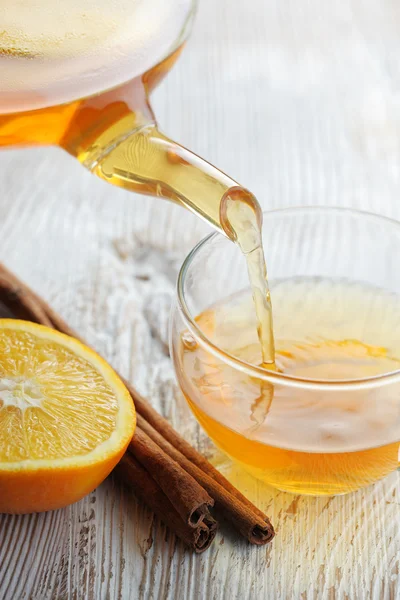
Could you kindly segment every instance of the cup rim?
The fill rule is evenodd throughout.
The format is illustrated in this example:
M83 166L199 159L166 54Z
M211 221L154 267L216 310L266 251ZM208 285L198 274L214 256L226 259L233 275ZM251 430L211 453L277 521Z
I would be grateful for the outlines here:
M186 257L180 269L177 282L177 296L179 312L187 328L201 346L228 365L253 377L272 383L292 387L315 390L320 389L327 391L349 390L378 387L400 381L400 369L394 371L364 378L333 380L298 377L282 373L270 372L263 368L244 361L221 349L208 338L198 326L187 304L185 294L185 282L188 271L193 260L201 249L215 238L223 235L219 232L215 232L208 235L198 242ZM305 205L263 211L263 218L273 218L292 214L296 215L308 213L326 213L352 216L371 221L382 223L395 229L400 236L400 221L371 212L351 208L330 206Z

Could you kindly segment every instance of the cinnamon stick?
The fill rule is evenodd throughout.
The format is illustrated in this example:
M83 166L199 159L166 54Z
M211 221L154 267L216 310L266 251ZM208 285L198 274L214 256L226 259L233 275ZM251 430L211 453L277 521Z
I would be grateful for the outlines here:
M167 454L163 451L162 447L156 444L145 432L143 428L137 428L129 447L130 454L134 456L152 475L183 520L191 527L197 527L209 514L209 507L214 506L214 501L205 490L194 478Z
M137 429L142 436L142 431L167 454L198 481L216 501L216 506L221 508L225 517L229 519L238 531L252 543L258 545L262 545L268 543L274 536L274 530L268 518L260 511L249 508L247 504L242 503L225 488L189 460L176 448L172 445L157 431L147 422L141 414L137 414ZM133 450L130 445L129 451Z
M198 553L204 552L211 544L216 535L217 527L216 521L208 514L204 518L196 527L191 526L181 518L174 506L156 482L147 471L133 456L126 454L117 466L114 471L151 510L188 546Z
M173 428L168 421L153 408L137 391L130 383L123 379L124 382L134 401L137 413L141 415L157 432L191 462L192 462L207 475L217 482L241 503L249 508L255 514L262 518L266 518L265 514L260 510L236 488L205 458L181 436Z
M29 320L56 329L61 332L71 336L83 342L82 338L71 328L67 324L44 300L1 263L0 264L0 301L8 310L12 312L15 318L19 318L23 320Z
M226 515L243 535L253 544L261 545L269 542L274 536L273 527L264 513L253 504L198 452L175 431L166 419L159 414L126 380L122 378L134 401L140 422L139 428L147 434L171 459L177 463L203 485L216 500L223 509ZM13 298L15 304L21 303L27 317L21 317L52 326L56 329L73 337L81 339L45 301L23 283L0 263L0 284L6 291L4 302L8 307L7 297ZM41 321L44 312L46 322Z
M29 320L51 327L52 325L51 321L47 315L46 311L33 295L30 290L27 289L25 285L20 282L7 270L2 266L0 273L0 302L4 305L14 314L16 319Z

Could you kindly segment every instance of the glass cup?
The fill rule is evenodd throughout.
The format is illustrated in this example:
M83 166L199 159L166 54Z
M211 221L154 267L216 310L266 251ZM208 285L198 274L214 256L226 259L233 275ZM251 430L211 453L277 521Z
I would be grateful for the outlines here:
M220 234L212 234L199 243L186 258L179 275L176 303L172 313L171 352L179 385L192 411L206 432L220 449L257 477L279 489L299 494L322 495L344 494L370 484L398 469L400 445L400 348L400 271L397 264L400 251L400 224L389 219L353 210L309 207L275 211L264 213L263 238L268 266L278 354L282 338L310 337L326 350L349 348L355 354L342 363L334 354L331 365L345 376L319 378L317 364L308 372L292 373L268 371L247 361L239 350L231 351L241 337L254 343L256 322L244 331L232 315L241 315L240 304L235 306L235 294L247 295L248 283L245 261L238 248ZM232 312L219 309L229 300Z

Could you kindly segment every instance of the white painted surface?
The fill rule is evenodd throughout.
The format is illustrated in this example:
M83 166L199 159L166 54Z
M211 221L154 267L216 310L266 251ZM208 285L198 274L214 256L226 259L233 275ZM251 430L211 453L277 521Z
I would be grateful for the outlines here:
M214 459L229 477L269 514L279 533L270 548L250 548L225 525L211 549L201 556L191 555L134 497L109 480L82 502L61 511L26 517L0 516L0 598L177 599L350 599L397 600L400 596L400 482L398 472L371 488L348 496L329 499L290 496L257 483L217 455L197 427L179 395L166 351L166 326L176 270L185 253L207 229L183 210L158 201L129 194L96 180L58 149L3 152L0 156L0 258L39 291L160 409L186 437ZM400 218L400 12L394 0L342 0L331 2L201 0L194 33L179 63L154 96L154 106L165 131L232 175L258 195L264 208L308 203L354 206Z

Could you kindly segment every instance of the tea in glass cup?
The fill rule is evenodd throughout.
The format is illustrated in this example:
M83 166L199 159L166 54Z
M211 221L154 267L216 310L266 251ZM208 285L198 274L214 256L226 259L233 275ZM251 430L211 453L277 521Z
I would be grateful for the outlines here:
M178 301L173 315L171 349L179 384L191 409L207 433L223 451L257 477L279 489L296 493L316 495L344 494L370 484L399 467L400 429L400 279L395 258L400 252L400 224L380 217L350 210L309 208L275 211L264 215L263 240L268 262L274 322L275 354L275 371L264 368L253 301L248 285L245 261L236 248L218 234L208 237L192 251L181 270L178 286Z

